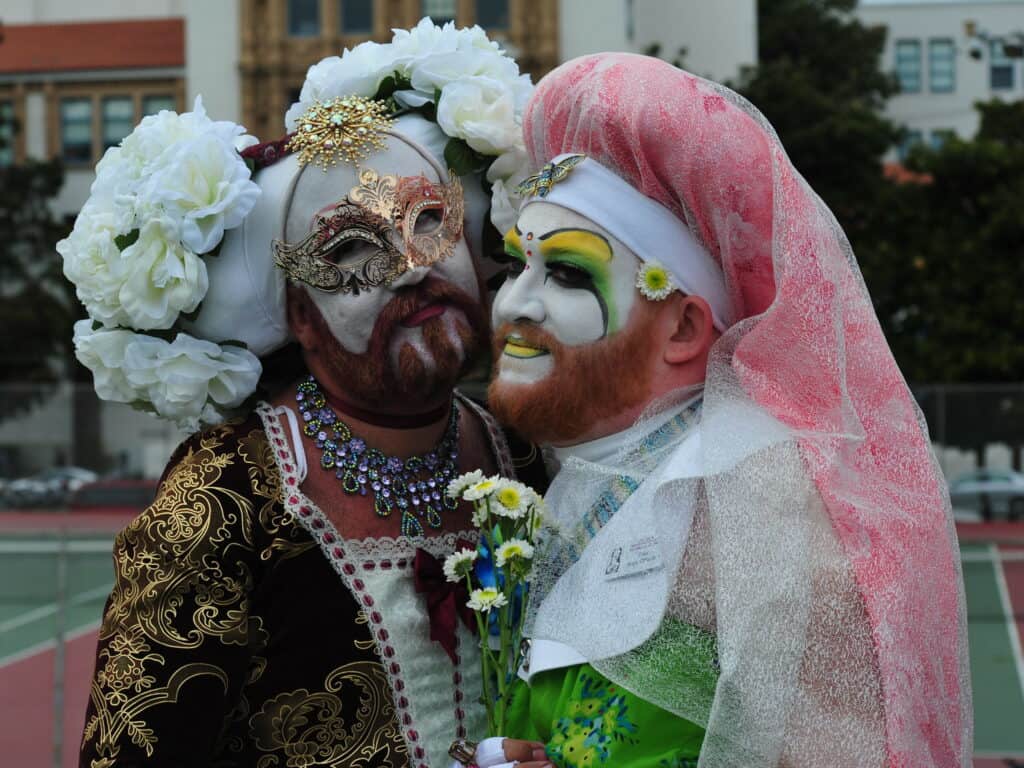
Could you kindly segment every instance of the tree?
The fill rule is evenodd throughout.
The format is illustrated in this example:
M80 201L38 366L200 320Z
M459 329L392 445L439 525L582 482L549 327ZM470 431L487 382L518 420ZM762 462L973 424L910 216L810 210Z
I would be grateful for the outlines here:
M993 102L977 105L982 121L976 138L968 141L953 139L937 150L921 148L912 154L907 165L929 181L900 189L900 209L890 213L893 224L901 229L906 246L900 266L889 279L894 286L891 341L900 360L918 381L1007 382L1024 380L1024 300L1024 219L1019 212L1024 193L1024 102L1007 103Z
M896 87L894 79L878 69L887 30L866 26L853 15L857 0L774 0L758 3L758 65L744 72L735 88L762 111L775 128L794 165L835 214L856 249L868 240L874 227L874 201L890 184L882 173L882 156L899 139L900 131L882 116L883 106Z
M0 386L30 385L0 399L0 420L23 410L47 395L63 373L70 343L70 328L76 305L62 271L55 244L68 230L52 213L49 203L63 185L63 171L59 161L46 162L30 161L0 168L0 327L4 328L0 340Z

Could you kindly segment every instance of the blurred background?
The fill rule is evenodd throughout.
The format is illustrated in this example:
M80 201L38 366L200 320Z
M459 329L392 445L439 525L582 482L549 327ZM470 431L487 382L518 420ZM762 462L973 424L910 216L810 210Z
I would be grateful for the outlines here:
M939 462L951 486L967 590L976 722L976 766L1024 766L1024 467L1024 212L1024 0L436 0L0 0L0 446L0 753L3 763L27 768L76 765L97 629L112 577L111 536L152 499L159 474L181 435L173 426L125 406L100 402L71 348L71 323L83 316L54 248L88 195L95 163L145 116L163 109L188 110L199 92L212 118L237 121L264 141L284 134L283 114L297 97L308 65L368 39L387 41L392 27L410 27L426 14L439 23L480 24L510 51L535 81L562 61L594 51L625 50L652 54L741 91L771 119L797 167L837 215L853 245L887 337L928 422Z

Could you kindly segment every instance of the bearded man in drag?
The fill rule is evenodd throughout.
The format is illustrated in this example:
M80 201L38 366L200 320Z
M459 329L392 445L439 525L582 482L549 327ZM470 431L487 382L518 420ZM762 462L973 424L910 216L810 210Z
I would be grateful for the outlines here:
M169 461L153 504L117 536L114 552L116 583L105 609L79 764L93 768L137 766L431 766L441 764L451 739L482 728L479 651L462 621L466 597L445 581L439 561L472 534L471 510L444 498L448 480L471 469L514 476L510 451L501 431L485 411L453 388L486 342L487 324L472 249L479 251L486 206L479 172L451 173L443 158L449 141L463 142L486 161L517 148L516 115L530 89L529 79L478 29L438 28L427 20L384 45L369 43L312 67L282 141L256 145L235 125L210 121L200 106L187 115L153 115L101 163L91 199L61 253L92 318L76 326L76 348L106 399L136 402L187 425L213 424L187 438ZM149 293L172 307L168 320L147 321L127 287L110 294L96 289L98 274L111 281L142 263L138 243L163 249L164 262L139 276ZM504 74L488 98L511 107L468 126L449 114L464 108L463 64L470 75L481 60ZM169 177L200 162L203 188L222 196L202 208L171 198ZM108 235L117 251L111 262L86 262ZM160 228L129 229L144 216L162 216ZM180 300L191 274L202 302ZM444 82L430 81L439 60L446 64Z
M523 132L535 173L524 182L518 218L504 236L509 273L493 304L495 371L488 402L498 419L547 446L554 477L546 499L550 519L536 552L524 632L532 639L505 735L544 743L484 741L474 757L481 768L519 761L520 765L736 768L791 766L952 768L971 765L972 722L962 577L948 496L920 413L884 339L850 245L830 211L792 166L770 125L756 108L728 89L651 58L610 52L569 61L542 79L525 110Z

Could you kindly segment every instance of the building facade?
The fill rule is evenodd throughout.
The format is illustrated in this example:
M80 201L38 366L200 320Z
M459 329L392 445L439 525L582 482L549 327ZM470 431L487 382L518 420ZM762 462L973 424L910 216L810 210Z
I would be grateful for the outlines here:
M538 77L558 64L558 3L553 0L240 0L241 46L240 65L243 123L256 135L267 138L277 137L284 133L283 114L296 101L308 67L324 57L337 54L366 40L389 41L392 28L410 28L426 15L438 23L453 21L460 26L478 24L516 56L523 70Z
M896 76L901 91L888 102L887 115L897 123L906 127L906 138L898 153L905 154L913 144L924 142L936 147L951 136L971 138L979 126L979 116L974 106L976 102L994 99L1013 100L1024 98L1024 60L1021 56L1024 39L1024 0L861 0L858 15L865 23L884 26L888 31L882 67Z
M8 145L0 148L0 165L56 157L63 159L66 180L53 208L68 220L80 211L94 178L93 168L107 148L118 144L142 117L162 109L189 110L199 92L211 117L239 122L260 139L278 138L284 133L283 115L297 97L309 65L366 40L387 41L393 28L414 26L423 16L461 26L480 24L515 57L535 81L561 62L583 54L607 50L644 51L656 43L667 60L680 59L690 70L722 80L736 76L742 66L756 61L756 0L475 0L87 0L4 0L0 12L0 130L8 131ZM68 382L45 404L0 424L0 462L22 474L69 457L83 396ZM128 473L156 474L181 434L169 424L114 403L98 404L98 468L115 466ZM0 397L22 398L25 394L15 386L0 392ZM20 129L10 132L12 117Z

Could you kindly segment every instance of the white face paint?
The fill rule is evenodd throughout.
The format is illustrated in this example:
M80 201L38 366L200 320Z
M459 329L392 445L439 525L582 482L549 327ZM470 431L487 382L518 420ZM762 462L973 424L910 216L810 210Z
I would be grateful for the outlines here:
M639 295L635 283L640 261L631 251L591 220L557 205L541 201L529 204L521 213L516 226L505 238L506 252L511 259L509 275L496 295L492 309L492 321L496 330L504 322L538 327L564 346L578 346L596 342L622 329ZM553 368L552 356L545 350L513 338L498 339L504 349L499 361L498 377L506 382L521 384L541 381Z
M379 286L358 293L328 292L307 286L303 286L323 316L332 333L346 351L356 354L365 354L376 322L382 310L394 297L397 289L418 284L430 275L447 281L479 302L480 296L472 259L464 238L460 238L450 256L428 267L417 267L406 272L387 286ZM340 163L325 172L311 164L301 171L286 219L285 240L293 243L302 241L312 231L317 212L336 206L358 183L359 167L346 163ZM422 175L434 183L444 182L435 166L415 148L393 134L387 137L387 149L373 154L361 164L361 168L373 168L379 176L390 175L415 177ZM389 356L396 362L400 349L407 344L419 352L428 370L434 366L419 326L400 327L390 340ZM432 311L446 315L444 325L454 343L462 347L455 329L456 318L468 326L469 320L461 310L448 304L439 304Z

